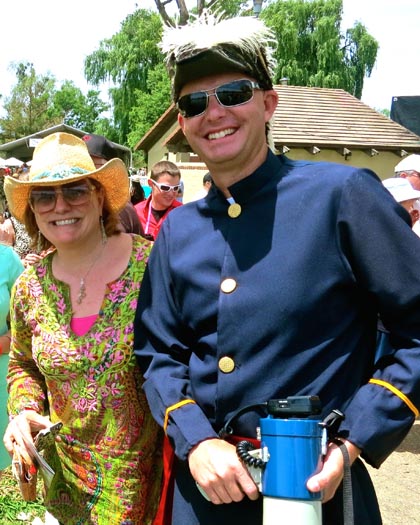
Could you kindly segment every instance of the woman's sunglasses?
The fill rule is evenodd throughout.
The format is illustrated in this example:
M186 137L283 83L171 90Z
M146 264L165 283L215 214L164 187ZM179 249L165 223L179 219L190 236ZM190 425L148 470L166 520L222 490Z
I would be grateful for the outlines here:
M31 191L29 201L32 211L39 213L45 213L51 211L56 207L57 197L60 194L67 203L74 206L86 204L90 198L91 192L95 191L96 187L87 183L76 182L72 184L55 187L36 188Z
M178 100L177 105L180 114L186 118L191 118L203 114L207 109L210 96L215 96L219 104L225 107L233 107L245 104L252 100L255 89L262 89L257 82L246 79L241 79L224 84L212 89L199 91L187 94L183 96Z

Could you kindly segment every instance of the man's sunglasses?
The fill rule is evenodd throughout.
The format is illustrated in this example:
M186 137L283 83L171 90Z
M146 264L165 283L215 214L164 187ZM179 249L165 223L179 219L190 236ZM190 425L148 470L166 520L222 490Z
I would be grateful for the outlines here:
M255 89L261 89L258 83L247 79L241 79L226 83L212 89L199 91L187 94L183 96L178 100L177 105L180 114L186 118L191 118L203 114L207 109L210 96L215 96L219 104L225 107L233 107L245 104L252 100Z
M153 184L159 188L159 190L166 193L167 192L173 191L174 192L178 192L181 186L180 184L176 185L169 185L157 182L152 179L150 179Z
M32 211L39 213L45 213L51 211L56 207L57 197L59 194L68 204L76 206L85 204L89 201L91 193L96 190L96 187L87 183L76 182L72 184L64 185L57 187L36 188L31 191L29 201Z

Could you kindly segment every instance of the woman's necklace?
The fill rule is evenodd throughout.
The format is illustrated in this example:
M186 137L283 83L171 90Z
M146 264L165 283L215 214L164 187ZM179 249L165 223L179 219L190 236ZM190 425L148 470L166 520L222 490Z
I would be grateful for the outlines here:
M79 289L77 298L76 302L80 305L86 296L86 280L89 274L103 253L106 245L106 241L104 241L101 250L96 258L94 258L85 275L80 278Z

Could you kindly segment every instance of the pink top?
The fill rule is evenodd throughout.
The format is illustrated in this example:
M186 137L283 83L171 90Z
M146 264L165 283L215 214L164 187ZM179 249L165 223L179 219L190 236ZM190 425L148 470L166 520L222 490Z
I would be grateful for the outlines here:
M78 318L73 317L70 324L72 331L78 336L83 336L88 332L95 322L99 314L94 314L89 316Z

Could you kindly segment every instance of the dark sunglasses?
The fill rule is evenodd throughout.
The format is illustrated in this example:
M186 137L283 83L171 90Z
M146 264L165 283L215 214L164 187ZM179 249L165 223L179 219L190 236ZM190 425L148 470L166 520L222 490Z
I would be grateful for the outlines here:
M215 96L219 104L225 107L233 107L245 104L252 100L255 89L261 89L258 83L247 79L240 79L227 83L223 84L212 89L199 91L187 94L183 96L178 100L177 105L179 111L182 116L186 118L191 118L203 114L207 109L210 96Z
M29 201L32 211L39 213L45 213L51 211L56 207L57 197L59 194L68 204L76 206L85 204L89 201L91 193L96 190L96 187L87 183L82 183L78 182L73 184L54 187L36 188L31 191Z
M174 192L178 192L181 187L181 185L180 184L176 185L168 185L154 181L153 179L150 179L153 184L159 188L159 190L166 193L167 192L173 191Z

